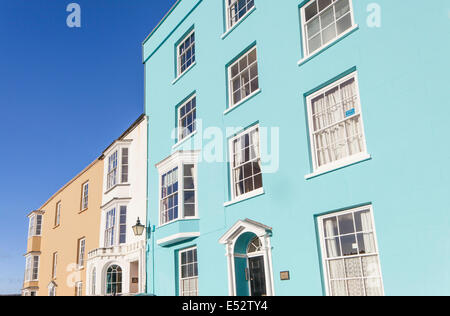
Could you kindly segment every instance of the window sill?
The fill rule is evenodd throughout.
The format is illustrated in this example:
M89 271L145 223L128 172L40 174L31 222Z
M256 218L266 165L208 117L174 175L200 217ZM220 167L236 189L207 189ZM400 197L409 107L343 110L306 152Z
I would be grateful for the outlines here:
M186 241L192 239L197 238L200 236L200 232L183 232L185 233L181 233L175 234L165 238L157 240L157 242L158 246L165 247L171 246L171 245Z
M327 169L320 169L312 173L305 176L305 179L308 180L325 174L330 173L349 166L372 159L371 155L370 155L366 153L365 154L361 154L335 163L331 166L326 168Z
M81 214L87 211L89 209L87 208L84 209L78 212L78 214Z
M231 201L224 203L224 207L228 207L235 204L251 199L265 194L264 188L261 188L259 189L243 195Z
M222 41L223 40L235 29L252 13L256 10L256 6L255 6L247 12L236 24L229 28L227 30L221 37ZM227 23L228 25L228 22Z
M355 25L340 35L333 41L327 44L310 55L307 56L298 61L298 66L301 66L309 61L326 50L332 46L336 44L354 32L359 29L359 25Z
M182 74L178 75L178 77L172 81L172 85L174 85L183 77L196 65L196 62L195 62L191 64Z
M242 100L235 105L234 105L230 108L226 110L223 114L224 115L226 115L234 110L240 106L256 96L257 95L261 93L261 89L259 89L257 90Z
M191 139L197 134L197 130L195 131L194 132L187 136L182 140L178 142L173 146L172 145L172 150L174 150L179 147L183 144L187 142L187 141Z
M60 227L60 224L59 224L55 226L54 225L53 229L56 229Z

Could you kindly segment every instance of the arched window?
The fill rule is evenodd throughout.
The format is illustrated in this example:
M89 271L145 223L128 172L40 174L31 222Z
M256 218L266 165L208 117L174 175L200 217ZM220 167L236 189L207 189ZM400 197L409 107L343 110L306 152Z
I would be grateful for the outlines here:
M120 266L116 265L113 265L108 268L107 272L106 281L106 294L108 295L112 295L121 294L122 292L122 270Z
M91 287L91 295L95 295L96 289L96 268L94 268L92 272Z
M261 238L255 237L250 242L247 249L247 254L250 254L260 252L262 251L262 243L260 239Z

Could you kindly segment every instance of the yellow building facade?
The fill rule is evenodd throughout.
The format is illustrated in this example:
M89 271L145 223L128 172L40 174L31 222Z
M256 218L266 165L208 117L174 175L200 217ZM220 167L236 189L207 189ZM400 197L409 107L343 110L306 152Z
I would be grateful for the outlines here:
M89 251L99 248L99 235L101 215L104 161L101 157L92 163L51 197L41 208L32 212L28 215L29 221L29 226L24 284L22 292L23 296L84 296L86 287L86 263Z

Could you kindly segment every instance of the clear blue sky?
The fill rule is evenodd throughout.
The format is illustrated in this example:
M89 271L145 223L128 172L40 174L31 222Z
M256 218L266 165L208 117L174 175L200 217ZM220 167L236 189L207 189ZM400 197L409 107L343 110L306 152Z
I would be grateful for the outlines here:
M1 137L0 156L0 294L19 293L22 286L28 222L26 216L31 211L38 208L56 191L91 162L143 112L143 69L141 51L141 43L175 2L174 0L0 0L0 133ZM66 6L74 1L81 6L81 28L68 28L66 24Z

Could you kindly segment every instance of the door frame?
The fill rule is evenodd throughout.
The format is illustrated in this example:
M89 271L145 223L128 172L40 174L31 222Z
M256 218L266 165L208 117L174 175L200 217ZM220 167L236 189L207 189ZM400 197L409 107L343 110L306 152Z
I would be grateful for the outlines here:
M219 243L226 245L226 251L228 274L229 296L237 296L237 289L235 267L235 257L240 258L245 257L248 265L248 256L236 253L234 252L236 243L243 234L248 233L252 233L261 239L262 249L259 253L254 253L250 256L264 256L264 265L266 281L266 288L267 296L275 296L272 258L271 249L272 249L271 244L272 228L257 222L247 219L241 220L236 223L220 238ZM249 285L249 292L251 291Z

